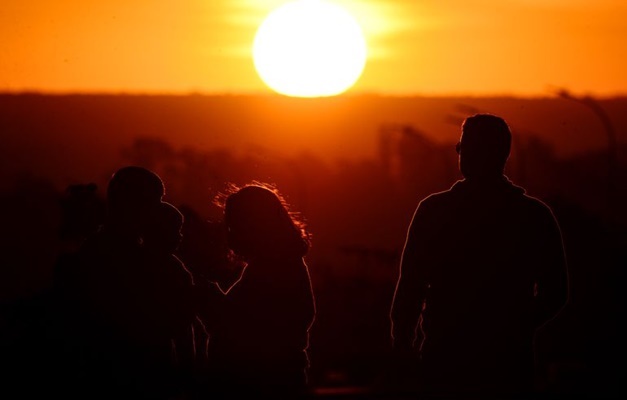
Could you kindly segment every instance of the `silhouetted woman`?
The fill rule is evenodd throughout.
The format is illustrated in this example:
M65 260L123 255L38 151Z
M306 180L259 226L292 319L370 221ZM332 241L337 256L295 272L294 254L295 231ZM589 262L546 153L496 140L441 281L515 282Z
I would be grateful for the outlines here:
M277 398L300 398L306 394L308 361L307 353L309 333L315 314L315 304L308 270L303 258L309 249L308 237L302 225L288 211L285 204L275 190L260 184L251 184L233 192L225 199L224 210L229 246L236 255L243 258L247 265L239 281L224 294L217 298L215 312L209 323L210 335L209 348L212 388L219 395L230 397L242 395Z

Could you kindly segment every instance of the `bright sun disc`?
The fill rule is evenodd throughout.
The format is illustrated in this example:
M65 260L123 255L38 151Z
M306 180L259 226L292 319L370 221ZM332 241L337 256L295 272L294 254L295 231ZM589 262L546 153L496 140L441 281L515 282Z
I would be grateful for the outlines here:
M366 59L366 43L360 27L353 17L340 6L320 0L298 0L283 5L276 9L263 21L256 34L253 46L253 56L255 68L263 81L273 90L284 95L299 97L316 97L337 95L345 91L353 85L362 73Z

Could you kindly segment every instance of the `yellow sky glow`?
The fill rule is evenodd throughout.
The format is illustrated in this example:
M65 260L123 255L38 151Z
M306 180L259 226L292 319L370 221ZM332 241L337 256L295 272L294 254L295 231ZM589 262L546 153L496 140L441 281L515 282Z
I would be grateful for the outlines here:
M352 93L447 95L454 94L489 95L493 94L546 95L549 87L565 87L576 93L611 95L627 93L627 3L621 0L475 0L422 0L335 0L355 16L366 35L369 59L363 74L352 89ZM146 0L97 2L93 1L4 0L0 13L0 91L186 93L192 91L206 93L271 93L255 72L251 56L251 47L256 29L270 11L286 2L282 0Z

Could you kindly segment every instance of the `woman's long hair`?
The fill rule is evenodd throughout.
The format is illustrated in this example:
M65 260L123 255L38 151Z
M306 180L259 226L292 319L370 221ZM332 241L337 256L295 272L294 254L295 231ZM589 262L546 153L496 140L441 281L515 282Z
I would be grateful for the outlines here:
M289 212L289 207L276 188L264 183L255 181L241 187L231 184L227 192L218 197L218 202L222 203L224 210L225 222L228 232L228 238L229 246L234 253L246 259L276 255L292 255L301 257L306 254L310 246L310 236L299 213Z

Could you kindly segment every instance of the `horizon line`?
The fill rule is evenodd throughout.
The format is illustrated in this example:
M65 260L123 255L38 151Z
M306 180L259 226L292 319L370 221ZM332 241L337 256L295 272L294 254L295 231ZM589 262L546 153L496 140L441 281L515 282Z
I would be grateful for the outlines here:
M262 91L236 92L225 91L215 92L193 90L185 91L141 91L87 90L83 91L77 90L60 90L52 91L28 89L18 90L0 90L0 96L41 96L60 97L83 96L139 97L272 97L307 101L314 100L368 97L393 98L508 98L531 99L550 99L559 97L558 92L561 88L552 88L545 93L527 94L505 93L468 93L464 92L454 93L396 93L374 92L354 92L350 91L332 96L306 97L289 96L277 93ZM618 92L611 94L597 94L586 92L584 93L574 94L578 97L590 97L601 100L607 100L627 97L627 92Z

